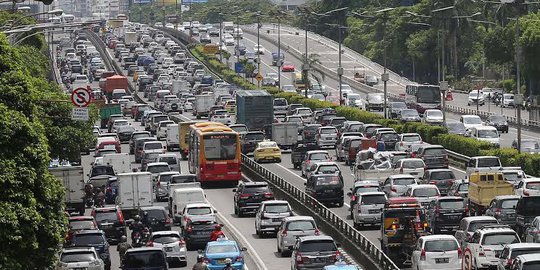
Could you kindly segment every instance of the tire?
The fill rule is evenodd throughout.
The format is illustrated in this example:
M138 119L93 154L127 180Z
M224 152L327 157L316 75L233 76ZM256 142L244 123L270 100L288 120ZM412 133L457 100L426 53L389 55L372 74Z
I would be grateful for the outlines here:
M277 163L281 163L281 159L277 159L276 163L277 161Z
M240 209L238 209L238 214L237 212L238 217L243 217L244 215L243 211Z
M341 202L339 202L337 203L338 207L343 207L344 203L342 200Z

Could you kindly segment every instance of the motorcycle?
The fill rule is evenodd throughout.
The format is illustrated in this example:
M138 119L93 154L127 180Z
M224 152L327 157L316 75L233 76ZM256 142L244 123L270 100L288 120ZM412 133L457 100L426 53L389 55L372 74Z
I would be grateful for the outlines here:
M90 208L91 207L94 205L94 200L93 196L86 196L85 201L86 207Z
M140 247L145 246L148 241L150 238L150 230L146 227L140 232L135 232L133 233L132 242L132 246L135 247Z

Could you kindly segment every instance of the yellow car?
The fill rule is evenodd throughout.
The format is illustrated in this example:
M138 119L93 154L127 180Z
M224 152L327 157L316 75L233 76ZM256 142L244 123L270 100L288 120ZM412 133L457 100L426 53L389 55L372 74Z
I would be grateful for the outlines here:
M281 151L276 142L270 141L264 141L258 143L254 152L254 159L256 162L265 161L275 161L279 163L281 162Z

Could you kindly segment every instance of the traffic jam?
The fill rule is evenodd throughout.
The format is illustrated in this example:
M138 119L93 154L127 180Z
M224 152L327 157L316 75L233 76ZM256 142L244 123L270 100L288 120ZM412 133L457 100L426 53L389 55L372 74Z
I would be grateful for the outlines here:
M325 234L313 217L297 214L285 198L277 198L268 182L253 181L242 175L242 156L246 155L269 170L279 169L283 179L294 179L307 195L315 198L371 239L399 268L426 269L540 269L540 182L540 178L525 175L520 167L503 167L497 156L472 156L464 170L454 168L444 146L425 143L419 133L400 133L393 129L376 124L347 120L331 108L312 109L274 96L264 90L245 90L224 81L212 73L181 44L160 28L126 21L125 26L104 31L80 30L62 40L63 48L57 50L64 60L59 66L68 92L77 107L86 107L89 101L99 109L99 119L94 127L95 145L89 146L79 165L51 164L50 171L64 182L67 190L66 202L69 227L57 269L167 269L171 267L192 267L196 269L247 269L259 264L246 262L260 251L247 249L246 243L227 224L211 197L215 192L226 193L234 218L250 219L252 233L259 239L275 239L272 258L286 258L289 269L363 269L342 250L338 241ZM498 128L485 124L477 115L463 115L460 122L443 122L441 110L431 108L417 109L404 102L389 102L389 116L404 122L414 121L447 126L448 132L498 143ZM384 98L379 94L369 94L364 102L350 89L341 97L348 106L362 107L367 110L384 108ZM203 36L221 38L219 26L188 22L182 31L196 32ZM407 85L406 94L421 97L440 96L436 86ZM327 96L322 86L307 90L310 97ZM224 37L239 32L233 28L222 29Z

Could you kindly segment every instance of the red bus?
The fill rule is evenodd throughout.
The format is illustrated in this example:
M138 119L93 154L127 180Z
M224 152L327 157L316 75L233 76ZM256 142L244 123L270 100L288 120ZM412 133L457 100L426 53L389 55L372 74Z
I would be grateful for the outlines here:
M188 165L190 173L197 175L198 180L202 183L209 182L231 182L236 183L241 180L241 151L240 138L239 134L228 127L221 124L216 124L204 125L204 123L199 123L190 126L189 151Z

